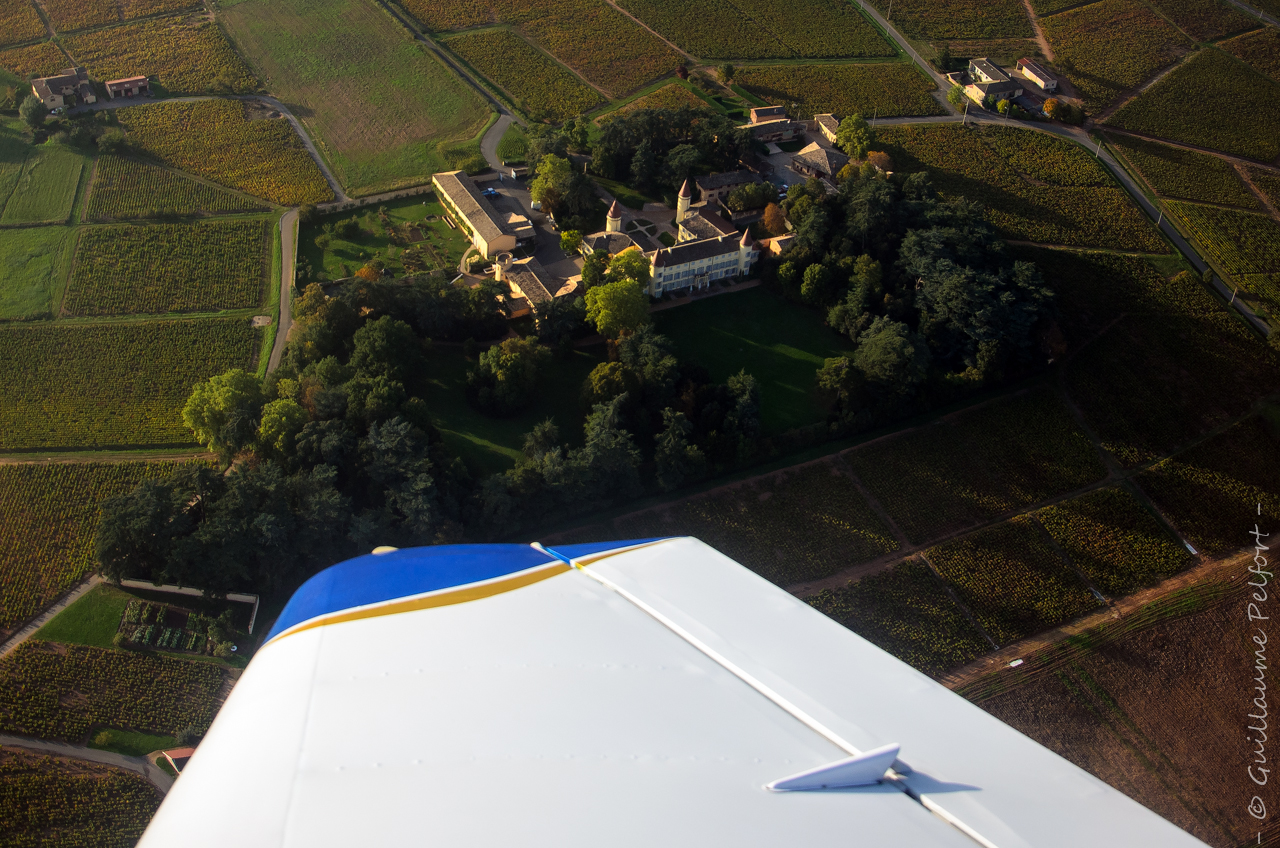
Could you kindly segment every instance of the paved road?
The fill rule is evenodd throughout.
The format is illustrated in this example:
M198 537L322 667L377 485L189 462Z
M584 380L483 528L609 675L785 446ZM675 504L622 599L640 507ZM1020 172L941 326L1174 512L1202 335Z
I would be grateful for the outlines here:
M481 144L481 150L488 164L495 169L500 169L502 165L502 160L497 151L500 142L508 127L512 124L514 119L510 113L500 112L498 120L492 125L483 138Z
M1148 198L1126 169L1103 146L1096 156L1102 162L1149 217L1158 220L1160 229L1199 272L1203 273L1209 266L1163 214ZM1092 141L1084 129L1058 124L1043 124L1017 121L983 112L976 115L971 112L967 121L978 123L1016 126L1060 136L1083 146L1092 151L1098 151L1097 143ZM1231 301L1241 315L1265 336L1271 333L1270 325L1252 312L1246 304L1232 298L1233 292L1226 284L1215 276L1213 285L1223 297ZM873 122L877 125L898 125L928 123L952 123L962 120L962 116L938 116L940 117L879 119Z
M1233 5L1252 16L1260 18L1270 25L1280 27L1280 19L1274 16L1259 10L1238 0L1227 0Z
M146 777L162 794L166 794L176 781L148 759L143 757L134 757L65 743L0 733L0 746L19 748L39 753L96 762L132 771Z
M862 10L884 29L901 49L922 69L930 76L938 86L937 99L949 110L955 110L944 98L951 86L950 82L921 57L902 35L873 7L862 0L855 0Z
M103 582L103 578L93 575L65 594L38 616L14 634L0 646L0 657L6 656L31 637L37 631L55 616L73 602L81 597L96 585Z
M279 316L273 348L268 363L268 374L279 366L287 340L287 336L291 327L291 298L296 270L298 225L299 211L295 208L287 211L280 220L282 262L279 305Z

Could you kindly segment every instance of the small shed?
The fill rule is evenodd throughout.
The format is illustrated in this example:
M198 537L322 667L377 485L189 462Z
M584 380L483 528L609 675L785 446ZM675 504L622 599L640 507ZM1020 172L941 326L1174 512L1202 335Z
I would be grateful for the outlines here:
M183 747L174 749L166 750L162 752L163 757L168 761L176 773L180 774L188 761L195 751L194 747Z
M1028 58L1023 58L1018 61L1016 66L1023 76L1037 85L1047 93L1055 93L1058 88L1058 82L1056 78L1036 62Z
M137 76L108 81L105 83L110 99L122 97L126 98L150 94L149 83L147 76Z

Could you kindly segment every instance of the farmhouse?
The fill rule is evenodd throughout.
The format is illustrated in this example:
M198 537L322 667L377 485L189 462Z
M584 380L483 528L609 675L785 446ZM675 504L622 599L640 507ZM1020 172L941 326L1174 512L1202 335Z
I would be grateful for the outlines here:
M119 97L130 97L146 95L150 95L149 82L146 76L136 76L106 82L107 91L110 99L115 99Z
M834 180L835 175L849 162L849 157L839 151L823 147L815 141L801 150L792 157L792 168L799 173L808 176L818 177L823 179Z
M750 129L755 139L763 143L788 141L803 135L803 125L783 117L764 121L748 123L739 128Z
M656 250L651 256L651 274L650 293L654 296L680 289L701 289L720 279L748 274L760 253L748 231L740 237L735 229L703 204L693 205L691 188L687 179L679 194L675 219L679 233L676 246Z
M817 129L830 143L835 144L839 124L839 120L831 113L814 115L814 120Z
M85 68L67 68L55 76L33 79L32 84L33 92L41 101L46 108L51 109L67 106L67 98L75 96L80 104L91 104L96 102L96 97Z
M1050 93L1056 92L1058 88L1058 80L1037 63L1028 58L1021 58L1016 65L1017 69L1028 79L1036 84L1045 92Z
M993 97L997 100L1011 100L1023 94L1023 87L986 58L976 58L969 61L969 83L965 88L965 93L975 102L981 104L988 97Z
M733 190L742 185L758 183L762 181L758 175L745 170L739 170L697 177L695 183L699 191L700 199L704 204L713 205L724 201Z
M490 259L502 252L514 250L519 242L534 238L534 229L528 218L520 215L499 213L480 192L471 178L462 170L433 174L432 183L442 203L454 219L464 230L484 258Z

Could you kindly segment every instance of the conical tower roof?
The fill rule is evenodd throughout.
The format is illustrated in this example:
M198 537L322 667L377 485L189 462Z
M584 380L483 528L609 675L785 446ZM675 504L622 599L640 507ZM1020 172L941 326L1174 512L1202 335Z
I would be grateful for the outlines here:
M689 185L689 181L690 180L686 179L683 184L681 189L678 195L683 198L687 198L691 197L691 190Z
M622 208L617 200L615 199L609 209L607 215L608 218L619 219L622 217Z

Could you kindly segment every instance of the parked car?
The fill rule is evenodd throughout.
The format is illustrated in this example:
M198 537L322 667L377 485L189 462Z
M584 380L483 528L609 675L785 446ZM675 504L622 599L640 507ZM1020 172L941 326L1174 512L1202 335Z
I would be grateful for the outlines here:
M485 188L482 193L485 197L497 197L499 193L495 189L491 188Z

